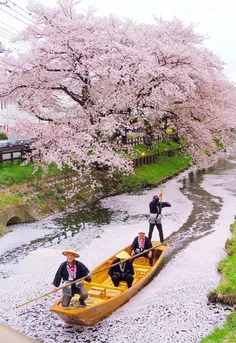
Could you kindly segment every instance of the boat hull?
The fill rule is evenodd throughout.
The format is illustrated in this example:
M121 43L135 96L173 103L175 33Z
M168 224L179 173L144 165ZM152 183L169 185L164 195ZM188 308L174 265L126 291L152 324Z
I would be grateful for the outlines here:
M152 268L150 267L146 275L142 277L130 288L123 289L119 287L108 287L113 289L122 290L121 294L110 299L108 299L96 305L85 307L87 308L64 308L58 303L51 307L51 311L55 312L62 320L69 324L76 325L88 326L92 326L102 320L124 304L140 290L146 285L155 274L159 266L164 254L166 247L162 246L159 250L159 256L156 260ZM104 264L100 266L93 271L95 272L104 268ZM103 286L103 283L98 283L93 285ZM130 251L130 247L127 247L124 250ZM158 243L157 241L152 243ZM115 256L112 256L110 260ZM110 265L110 261L109 263L106 265Z

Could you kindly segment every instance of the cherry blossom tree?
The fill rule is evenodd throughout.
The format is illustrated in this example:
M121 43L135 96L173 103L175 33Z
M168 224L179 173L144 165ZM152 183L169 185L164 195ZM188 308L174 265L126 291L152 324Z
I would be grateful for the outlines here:
M31 4L30 9L34 23L24 30L17 39L31 43L31 50L17 57L5 53L0 61L0 97L10 102L18 102L30 114L46 121L50 120L52 126L27 124L18 125L18 130L26 132L35 140L34 144L41 154L41 158L48 163L53 161L78 167L81 172L90 172L90 167L106 165L111 170L131 171L132 165L114 151L110 137L112 133L117 132L121 134L134 122L141 118L152 125L153 119L161 121L163 116L168 116L179 137L184 137L190 151L197 159L201 159L205 150L214 151L216 147L215 140L226 141L227 134L236 126L235 107L235 88L223 75L223 64L218 57L204 47L204 37L194 33L194 26L184 26L182 22L176 19L170 22L156 19L154 24L143 24L134 22L128 19L119 19L112 16L100 19L93 10L75 12L76 3L72 0L65 1L60 0L57 7L52 9L36 3Z

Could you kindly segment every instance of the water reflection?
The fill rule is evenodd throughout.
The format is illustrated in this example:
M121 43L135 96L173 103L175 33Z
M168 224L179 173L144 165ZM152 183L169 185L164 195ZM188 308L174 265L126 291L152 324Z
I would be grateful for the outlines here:
M164 258L163 265L164 265L175 255L189 244L207 235L211 234L214 230L214 224L218 218L223 205L223 201L222 197L213 195L208 192L201 186L205 175L215 175L220 176L218 187L223 186L225 182L229 185L224 188L229 188L230 181L228 176L232 170L232 176L235 181L235 175L236 165L229 160L225 159L219 159L213 166L199 170L189 172L186 177L185 177L179 181L180 185L180 189L187 198L193 202L193 209L190 215L186 221L178 231L172 233L167 239L170 242L171 246L169 250L169 254ZM224 179L223 175L227 170L227 178Z
M100 229L103 225L107 225L113 222L126 221L128 217L127 211L122 212L111 208L102 206L100 201L97 201L92 204L85 207L75 207L64 213L54 218L47 224L47 222L41 224L44 229L48 229L52 232L44 236L34 239L24 244L17 245L14 249L10 249L2 255L0 257L0 263L3 264L11 262L18 263L21 258L23 258L32 251L44 247L49 247L53 245L60 244L61 242L69 237L73 237L79 233L87 231L95 227ZM35 224L39 227L40 223L24 224L22 225L32 227L32 231ZM15 230L20 230L21 225L15 226Z

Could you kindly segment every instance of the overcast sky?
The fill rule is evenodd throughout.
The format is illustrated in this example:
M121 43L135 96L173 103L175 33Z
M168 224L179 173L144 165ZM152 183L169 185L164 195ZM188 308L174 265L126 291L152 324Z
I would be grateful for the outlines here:
M169 20L175 17L181 19L184 23L189 24L193 22L198 24L196 30L201 33L209 37L206 41L206 46L211 49L215 53L221 57L226 64L226 72L232 80L236 81L236 46L235 42L236 24L236 1L234 0L155 0L82 0L81 6L85 8L89 6L94 6L97 10L97 14L103 16L112 13L119 16L128 17L143 22L151 23L153 20L153 15ZM26 8L28 0L13 0L14 3L23 8ZM56 5L56 0L40 0L38 1L51 6ZM7 16L0 12L0 24ZM16 20L11 17L11 26L16 24ZM6 0L0 0L1 3ZM12 5L16 10L18 9ZM0 39L1 41L1 32Z

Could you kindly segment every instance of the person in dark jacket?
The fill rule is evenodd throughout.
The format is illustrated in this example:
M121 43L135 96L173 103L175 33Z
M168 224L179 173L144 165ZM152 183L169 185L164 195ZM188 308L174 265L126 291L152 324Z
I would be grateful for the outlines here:
M132 249L131 256L135 256L135 255L140 253L151 248L152 248L152 244L148 237L145 236L145 232L139 232L137 237L134 240L132 244ZM152 250L148 252L143 254L140 256L148 257L150 266L154 265L153 264Z
M129 289L131 287L134 279L133 274L134 276L134 271L131 259L113 267L111 266L108 272L108 273L111 277L113 283L115 287L118 287L120 281L126 281ZM130 255L125 251L121 251L116 255L116 259L113 260L112 264L114 264L126 259L130 258Z
M153 198L153 199L149 204L150 213L149 222L149 230L148 237L151 242L153 230L155 226L156 226L159 232L160 242L163 243L164 241L163 231L162 227L161 218L161 214L162 208L167 207L171 207L171 204L168 202L161 202L160 203L159 198L156 194Z
M62 280L64 285L67 283L74 281L83 277L87 275L86 281L90 282L91 280L90 272L86 266L82 263L74 259L80 256L74 249L68 249L61 253L67 257L67 261L62 263L58 269L54 278L53 283L54 286L53 291L55 293ZM83 285L82 280L76 283L63 289L63 294L61 303L63 307L69 306L71 300L75 293L80 295L79 300L81 307L86 307L85 299L89 296Z

